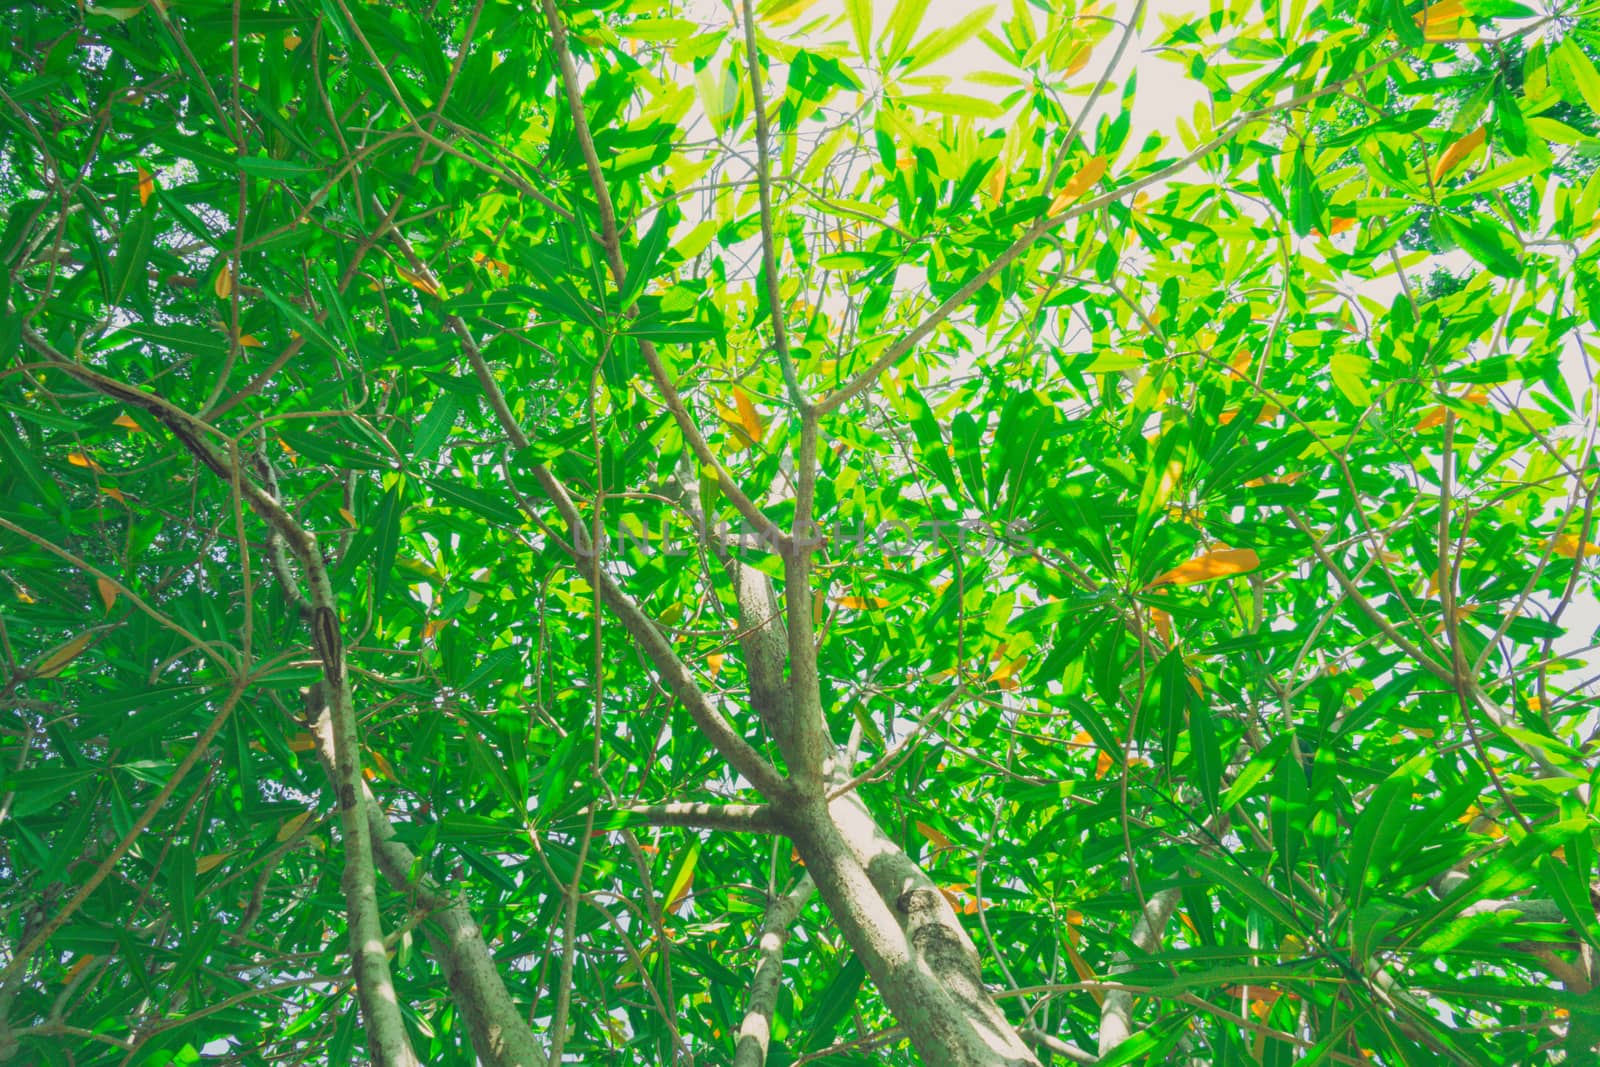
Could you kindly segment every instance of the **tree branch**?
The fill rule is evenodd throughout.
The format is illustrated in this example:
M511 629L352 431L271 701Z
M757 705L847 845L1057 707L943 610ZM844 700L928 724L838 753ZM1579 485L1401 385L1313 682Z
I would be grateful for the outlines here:
M601 218L602 251L615 284L621 289L626 277L615 210L584 110L577 72L567 41L567 34L555 0L541 0L551 35L550 46L555 55L571 117ZM740 488L709 446L686 407L653 342L638 337L638 347L664 403L699 462L716 472L723 494L771 545L782 546L787 537ZM623 309L624 316L633 314L633 305Z
M761 1067L765 1062L770 1036L771 1022L781 984L784 950L791 933L791 927L815 890L814 879L807 873L790 893L771 902L767 910L758 946L758 962L752 981L745 1015L741 1024L732 1067Z
M1101 1006L1101 1015L1097 1055L1105 1058L1132 1035L1133 992L1120 988L1110 988ZM1149 899L1132 932L1131 941L1143 953L1154 953L1159 947L1163 932L1180 898L1180 889L1168 888L1156 893ZM1120 950L1113 955L1108 977L1123 974L1133 969L1128 952Z
M674 802L655 805L640 805L619 809L631 823L636 822L657 826L768 834L783 834L781 821L773 808L766 805L720 804Z

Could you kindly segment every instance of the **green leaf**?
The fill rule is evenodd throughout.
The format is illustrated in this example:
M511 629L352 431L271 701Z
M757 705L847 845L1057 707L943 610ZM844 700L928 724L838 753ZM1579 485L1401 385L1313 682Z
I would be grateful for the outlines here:
M148 286L148 271L155 229L157 203L153 199L131 215L124 224L113 266L110 300L111 304L122 304L127 297L143 298Z
M966 43L991 21L995 10L994 5L988 4L971 11L950 27L932 32L914 45L902 61L901 70L908 73L922 69L947 55Z
M1521 277L1523 270L1521 262L1522 246L1511 233L1484 215L1463 218L1447 214L1435 216L1436 225L1449 242L1464 251L1497 275L1508 278Z
M929 0L897 0L885 27L887 38L883 48L883 57L886 67L892 68L905 56L907 48L919 27L928 6Z
M865 59L871 56L870 45L873 27L872 0L843 0L844 9L853 34L858 55Z

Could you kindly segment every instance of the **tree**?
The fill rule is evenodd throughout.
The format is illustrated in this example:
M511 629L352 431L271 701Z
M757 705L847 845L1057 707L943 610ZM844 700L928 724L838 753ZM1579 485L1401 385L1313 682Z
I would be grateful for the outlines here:
M1226 4L1166 23L1158 43L1198 102L1175 136L1133 141L1128 57L1146 10L1021 2L940 22L925 0L741 3L703 24L668 3L149 3L125 7L39 3L9 13L0 150L4 319L1 383L0 1060L30 1063L869 1063L1585 1063L1596 1045L1594 598L1596 241L1597 22L1577 0ZM981 40L994 67L965 85L937 73L940 58Z

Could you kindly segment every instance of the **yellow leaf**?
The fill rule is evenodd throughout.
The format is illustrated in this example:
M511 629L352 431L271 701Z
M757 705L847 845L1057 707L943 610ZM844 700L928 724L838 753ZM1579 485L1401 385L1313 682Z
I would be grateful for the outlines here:
M438 296L439 292L438 286L430 279L401 267L396 267L397 274L410 285L430 296Z
M1077 45L1063 69L1064 76L1069 78L1081 72L1088 64L1093 53L1093 42L1085 41Z
M227 299L233 291L234 283L233 275L229 263L223 262L218 271L214 283L214 293L220 299Z
M431 639L441 631L452 620L433 619L425 623L421 634L424 640Z
M1163 574L1150 583L1149 589L1167 583L1182 585L1195 584L1240 574L1253 570L1260 565L1258 554L1250 549L1218 549L1201 555Z
M125 413L118 416L114 421L114 425L128 430L134 432L139 432L143 428L129 415Z
M998 162L989 176L987 187L991 200L998 203L1004 191L1007 178L1006 169L1003 162Z
M137 166L137 188L141 207L146 205L154 191L154 184L153 177L141 166Z
M1587 542L1581 542L1577 534L1568 533L1558 536L1551 542L1550 547L1556 554L1569 559L1592 556L1600 553L1600 545Z
M781 0L778 4L769 11L764 20L767 25L783 25L796 19L803 14L815 4L818 0Z
M725 659L724 654L711 654L707 656L707 664L710 671L711 677L714 680L719 674Z
M263 343L256 337L252 334L244 334L239 337L238 342L239 346L245 348L256 348L263 347Z
M1095 157L1083 166L1065 185L1049 206L1047 215L1052 216L1059 214L1095 185L1105 175L1108 165L1105 157Z
M738 415L738 423L753 442L760 442L764 436L765 426L752 401L744 391L736 387L733 391Z
M216 868L231 853L225 852L203 855L196 860L196 874L204 874Z
M105 609L109 612L115 601L118 593L117 586L107 578L102 577L96 579L96 587Z
M990 675L990 680L997 683L1002 689L1013 691L1020 688L1020 683L1016 680L1015 675L1027 662L1027 656L1021 656L1004 662Z
M286 51L292 51L300 45L303 38L291 31L286 33L283 39L283 44Z
M88 646L93 637L93 631L88 631L59 646L45 657L33 672L35 677L45 678L53 677L82 653Z
M940 851L953 848L953 843L949 837L940 831L919 820L914 822L915 827L935 849Z
M276 833L275 838L278 843L286 841L300 831L311 816L309 809L289 819L282 824Z
M70 465L89 469L97 473L104 473L103 468L84 452L74 451L68 454L67 459Z
M354 528L358 526L358 522L352 512L348 509L344 507L340 507L338 511L341 516L349 527Z
M300 752L313 751L316 747L315 737L308 732L300 732L288 738L287 747L292 751Z
M1439 0L1418 12L1414 18L1416 25L1423 30L1425 38L1431 41L1447 40L1471 35L1476 31L1461 0Z
M1433 179L1437 183L1485 143L1487 127L1480 125L1477 129L1461 138L1448 147L1440 157L1434 170Z
M110 497L120 503L126 504L125 496L117 487L103 486L100 489L101 493Z

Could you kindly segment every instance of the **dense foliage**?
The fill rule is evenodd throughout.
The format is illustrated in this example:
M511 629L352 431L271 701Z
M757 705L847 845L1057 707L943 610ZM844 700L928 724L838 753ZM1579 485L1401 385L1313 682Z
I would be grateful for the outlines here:
M0 1059L30 1064L507 1063L1584 1063L1600 1040L1593 688L1597 394L1600 22L1586 1L1222 0L1199 16L1038 0L958 12L924 0L770 0L697 15L664 0L36 2L7 11L0 148ZM1134 132L1134 54L1177 73L1195 105L1171 136ZM956 50L988 56L965 82L948 74Z

